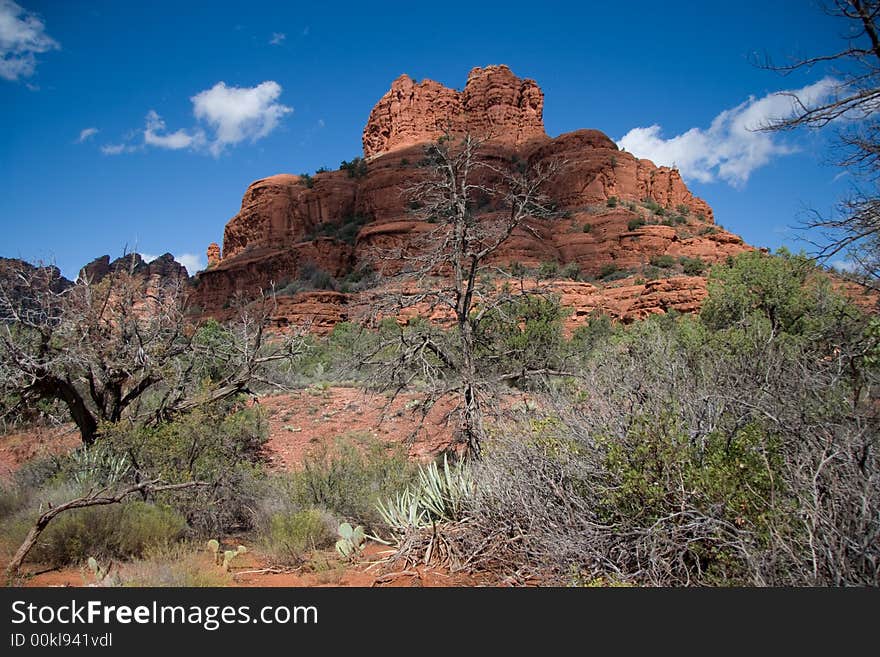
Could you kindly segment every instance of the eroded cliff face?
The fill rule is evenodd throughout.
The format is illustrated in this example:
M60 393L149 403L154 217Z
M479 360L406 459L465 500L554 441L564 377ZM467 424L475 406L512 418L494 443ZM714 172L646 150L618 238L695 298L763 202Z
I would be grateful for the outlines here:
M534 167L559 161L563 164L547 190L558 211L556 218L529 222L528 227L516 231L497 254L496 261L534 267L546 262L575 263L586 276L595 276L609 267L637 272L658 256L700 258L708 265L750 248L737 236L715 225L711 207L688 190L677 170L659 166L621 150L604 134L595 130L581 130L551 138L545 134L542 117L544 95L534 81L517 78L506 66L473 69L462 92L428 80L417 83L405 75L397 79L371 112L363 137L365 163L359 169L324 172L307 178L282 173L254 182L246 191L240 212L225 226L222 254L214 244L208 251L209 269L199 275L195 302L207 313L222 315L233 295L281 287L308 272L321 270L340 280L370 261L376 250L404 246L432 226L415 218L404 190L425 174L418 165L426 145L449 130L485 139L482 156L499 163L526 162ZM585 283L571 284L583 292L590 285L594 291L576 295L574 322L583 309L600 309L626 320L673 308L685 311L697 309L705 293L705 278L681 277L633 283L628 290ZM312 312L326 328L341 319L354 319L370 291L356 295L311 293L285 300L279 326ZM297 309L297 297L306 305Z

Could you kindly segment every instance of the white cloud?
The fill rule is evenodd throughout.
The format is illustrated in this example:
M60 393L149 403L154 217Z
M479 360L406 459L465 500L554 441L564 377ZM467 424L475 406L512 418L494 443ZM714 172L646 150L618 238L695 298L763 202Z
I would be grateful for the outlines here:
M767 164L774 157L793 153L796 149L779 141L777 134L755 131L772 120L790 116L795 108L795 96L806 105L829 98L839 83L831 78L824 78L818 82L800 89L769 94L759 99L752 96L742 103L717 115L707 129L695 127L669 139L663 138L660 125L632 129L618 141L618 145L637 156L649 159L660 165L677 166L684 177L702 182L724 181L734 186L744 185L754 170Z
M152 254L143 253L139 253L139 254L144 262L149 263L159 257L158 255Z
M43 21L36 15L27 11L11 0L0 0L0 78L13 81L34 75L37 62L35 55L60 48L59 44L46 33Z
M99 131L97 128L93 127L82 129L75 143L82 143L86 141L98 133Z
M272 34L270 41L269 40L270 45L281 45L286 38L286 34L277 32Z
M101 152L106 155L116 155L120 154L124 152L130 152L130 147L128 147L124 144L105 144L100 147Z
M175 255L175 259L186 268L189 275L191 276L200 271L205 269L206 265L201 255L189 253L183 253L179 255Z
M859 264L851 260L835 260L830 263L830 265L839 271L853 273L859 270Z
M172 150L190 149L210 153L217 157L229 146L233 146L247 140L254 142L266 136L278 126L282 117L294 110L277 102L282 89L275 81L266 81L254 87L227 87L224 82L220 82L192 97L194 117L205 125L169 132L165 120L152 108L146 116L144 129L139 133L126 136L121 144L108 144L100 148L103 153L109 155L133 152L148 146ZM142 134L142 142L137 144L130 143L136 134Z
M211 153L217 157L227 145L234 145L248 139L252 142L264 137L276 128L281 118L293 109L277 102L282 90L281 86L275 81L266 81L254 87L228 87L222 81L192 97L195 117L207 123L215 133L208 147Z
M155 110L150 110L146 117L146 126L144 132L144 144L172 150L182 149L197 145L203 141L203 134L197 131L193 134L189 134L184 129L180 129L175 132L167 134L159 134L166 132L166 125L164 121Z

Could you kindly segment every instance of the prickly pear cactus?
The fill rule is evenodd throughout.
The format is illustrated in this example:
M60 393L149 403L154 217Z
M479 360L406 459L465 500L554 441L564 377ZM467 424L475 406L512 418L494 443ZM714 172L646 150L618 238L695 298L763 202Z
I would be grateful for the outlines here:
M343 557L348 559L352 558L360 552L364 548L365 536L365 532L362 526L358 526L354 528L348 523L342 523L338 529L339 539L336 543L336 551Z

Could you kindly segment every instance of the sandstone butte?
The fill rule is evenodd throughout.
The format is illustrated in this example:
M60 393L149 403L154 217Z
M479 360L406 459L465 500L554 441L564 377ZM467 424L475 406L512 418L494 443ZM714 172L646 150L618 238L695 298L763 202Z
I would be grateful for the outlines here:
M194 303L205 315L225 316L235 293L252 294L273 284L280 288L309 272L322 270L340 281L364 264L376 246L399 245L428 226L415 219L401 190L418 178L425 145L449 131L456 135L467 132L486 141L484 152L490 157L516 158L534 165L557 160L566 162L547 191L560 214L556 219L529 222L529 230L517 230L497 255L497 261L535 267L545 262L576 263L585 276L595 277L611 266L633 274L612 283L555 281L562 303L574 309L568 328L585 321L597 309L625 322L674 309L685 313L698 310L706 292L706 278L665 272L666 278L647 277L639 272L656 256L699 258L709 265L748 249L741 238L715 225L711 207L689 191L677 170L634 157L598 130L580 130L555 137L547 136L543 123L544 94L533 80L517 78L505 65L472 69L461 92L429 80L418 82L402 74L373 108L363 132L363 162L361 170L326 171L307 177L281 173L256 181L245 192L240 211L225 226L222 249L214 242L207 248L209 267L197 275ZM350 293L319 289L280 297L275 319L279 326L310 320L315 330L325 332L339 321L362 321L382 288ZM648 224L629 230L630 221L641 216ZM646 208L654 203L666 212L663 217Z

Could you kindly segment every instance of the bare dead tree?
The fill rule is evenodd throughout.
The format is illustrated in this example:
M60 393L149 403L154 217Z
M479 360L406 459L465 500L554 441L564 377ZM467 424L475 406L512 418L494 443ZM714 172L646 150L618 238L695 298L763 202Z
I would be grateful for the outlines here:
M791 92L784 93L792 99L792 113L772 120L758 128L765 131L788 131L803 127L817 129L831 127L836 130L838 143L837 164L855 175L852 192L840 202L835 215L829 217L813 211L801 225L808 241L816 247L815 255L824 260L839 255L848 255L863 273L874 279L880 278L880 214L878 210L878 186L880 182L880 121L877 114L880 109L880 3L876 0L836 0L825 7L826 13L840 20L846 29L845 46L837 52L796 59L784 65L777 65L767 57L758 65L782 74L811 69L817 66L831 66L832 82L827 95L817 98L802 98Z
M516 325L516 303L537 288L513 277L494 263L500 249L517 230L535 232L531 222L552 216L553 210L544 189L559 169L560 162L529 164L486 154L484 144L468 134L459 140L448 134L426 149L422 178L404 191L414 215L429 227L400 246L375 251L380 271L397 270L391 278L391 291L376 308L382 315L395 316L406 310L417 315L438 314L449 319L452 331L444 331L430 322L417 323L378 345L365 359L368 364L378 366L376 378L380 388L397 393L417 383L425 387L428 403L423 406L424 411L441 398L454 398L460 435L471 454L478 457L484 433L484 408L496 386L512 378L551 371L546 365L532 368L537 371L504 371L504 364L487 359L482 329L489 318L503 317Z
M74 286L62 290L47 284L44 269L7 263L0 280L0 414L10 418L43 400L58 400L66 406L86 445L94 442L101 422L117 422L123 418L159 421L177 413L232 396L246 389L268 362L295 356L304 345L299 333L269 340L266 331L274 302L271 296L241 308L237 322L223 330L224 341L204 342L200 325L190 314L186 281L178 279L155 281L131 271L113 272L96 284L83 277ZM216 377L206 390L201 384L201 365L209 358L218 364Z
M159 479L154 479L113 491L104 488L99 490L91 490L81 496L50 508L41 513L6 568L7 579L13 578L18 572L24 560L39 538L42 533L53 519L62 513L76 509L120 503L135 493L148 494L166 491L175 491L210 485L204 482L191 481L177 484L161 484Z

